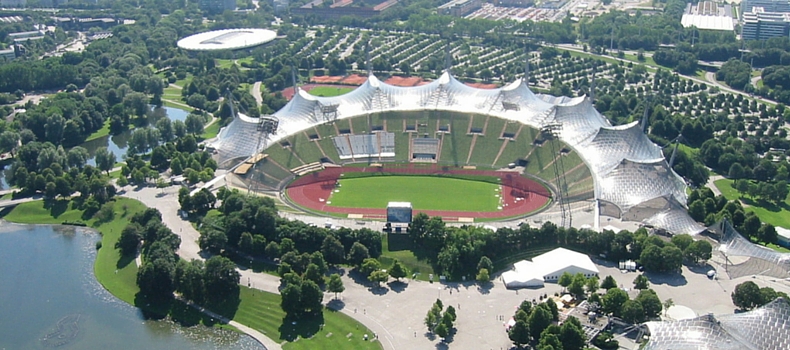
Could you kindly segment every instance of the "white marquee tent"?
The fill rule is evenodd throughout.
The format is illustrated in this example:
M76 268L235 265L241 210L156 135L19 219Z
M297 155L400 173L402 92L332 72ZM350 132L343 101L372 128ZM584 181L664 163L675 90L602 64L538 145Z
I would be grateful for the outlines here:
M523 260L515 263L513 269L502 274L502 279L507 288L542 287L545 282L556 282L563 273L567 272L573 275L580 273L587 277L597 276L599 271L593 262L587 255L563 248L558 248L533 258L531 261Z

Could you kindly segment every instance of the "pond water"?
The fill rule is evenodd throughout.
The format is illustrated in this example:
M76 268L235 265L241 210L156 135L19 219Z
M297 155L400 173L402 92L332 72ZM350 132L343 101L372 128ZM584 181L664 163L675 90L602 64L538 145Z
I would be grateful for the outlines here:
M264 349L261 345L251 338L231 331L200 326L182 327L169 321L146 320L139 310L115 298L96 281L93 272L93 264L96 256L95 243L100 240L99 234L82 228L42 225L22 225L0 222L0 316L0 349L183 349Z
M127 131L118 135L110 135L83 143L81 146L88 150L90 157L86 164L95 166L95 154L96 150L102 147L107 147L109 151L116 155L117 160L122 160L128 149L128 142L131 136L131 131ZM163 106L159 108L154 108L148 117L149 125L153 125L161 118L166 117L173 121L179 120L184 122L189 112L175 108Z

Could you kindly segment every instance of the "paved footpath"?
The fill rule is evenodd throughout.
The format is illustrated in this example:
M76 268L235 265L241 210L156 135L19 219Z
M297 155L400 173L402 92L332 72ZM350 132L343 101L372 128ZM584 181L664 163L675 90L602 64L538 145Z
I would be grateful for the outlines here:
M346 291L335 301L333 293L325 294L324 301L327 306L350 316L369 328L387 350L414 349L511 349L512 344L504 330L504 323L508 321L521 301L537 299L544 295L554 295L562 290L557 284L548 284L542 289L506 290L496 275L489 288L480 288L472 283L449 283L445 284L406 280L402 282L391 281L377 288L353 273L340 270ZM671 297L677 305L688 306L699 315L732 313L734 309L730 296L735 285L749 279L761 286L768 286L790 293L790 287L786 281L750 276L734 279L709 280L705 273L713 268L723 272L723 267L715 266L699 266L692 271L684 266L682 275L650 276L651 286L663 301ZM127 187L123 196L138 199L148 206L159 209L166 225L182 238L178 254L185 259L204 259L197 244L199 234L189 222L178 217L177 186L162 190L151 187L135 190ZM446 305L454 305L457 310L456 332L445 344L428 332L422 321L437 297ZM254 273L243 266L239 266L242 284L267 292L278 293L279 277L268 274ZM612 275L620 286L630 289L636 273L622 273L609 263L596 261L601 277ZM274 341L266 342L264 334L256 335L247 326L230 323L260 341L269 349L279 349Z

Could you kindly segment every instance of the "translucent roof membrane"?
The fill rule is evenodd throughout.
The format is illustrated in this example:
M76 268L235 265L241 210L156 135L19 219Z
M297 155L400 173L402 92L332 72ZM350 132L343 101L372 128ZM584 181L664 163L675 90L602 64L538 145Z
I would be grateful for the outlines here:
M269 138L273 142L316 125L335 119L343 119L381 112L423 110L438 110L489 115L517 122L539 129L551 125L561 124L560 139L576 151L590 169L595 183L596 198L610 202L624 212L649 200L659 198L670 198L682 204L672 212L664 211L651 218L654 225L670 230L679 229L684 231L679 233L699 232L682 208L686 201L684 181L672 171L661 155L660 149L646 137L636 123L613 127L606 118L595 110L591 100L586 97L557 97L532 93L523 78L500 89L480 89L467 86L446 72L438 79L423 86L399 87L389 85L372 76L360 87L346 94L332 97L317 97L299 89L288 104L274 114L280 121L278 132ZM221 152L252 155L256 146L255 128L249 128L250 121L236 119L214 144Z
M786 278L790 277L790 253L780 253L774 250L761 246L752 243L733 228L729 221L725 220L709 228L709 229L721 234L720 245L717 249L724 254L728 260L736 260L727 266L727 273L732 278L758 274L780 278ZM747 257L751 259L742 262L742 259L732 259L732 257Z
M722 350L739 349L782 350L790 349L790 304L784 298L778 298L770 303L753 311L737 314L719 316L707 315L691 319L671 322L646 322L650 332L650 339L643 349L650 350L720 349Z

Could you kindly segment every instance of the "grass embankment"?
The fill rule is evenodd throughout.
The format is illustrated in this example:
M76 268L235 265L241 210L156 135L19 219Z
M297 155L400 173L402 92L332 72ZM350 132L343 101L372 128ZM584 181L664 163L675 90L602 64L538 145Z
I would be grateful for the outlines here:
M434 273L432 266L427 261L421 248L413 243L407 234L387 234L382 237L382 254L378 260L386 267L391 266L394 260L397 259L406 266L411 274L417 274L416 279L425 281L429 281L429 275ZM438 280L436 276L433 279Z
M259 331L276 341L280 342L287 341L282 347L286 349L382 349L381 344L377 341L365 341L362 335L367 334L372 338L373 332L355 321L350 317L339 312L325 309L321 316L307 320L298 320L294 325L292 320L285 318L285 314L280 307L281 300L279 295L242 287L240 293L241 302L234 316L234 320Z
M201 324L209 326L215 325L230 329L235 328L225 325L217 325L215 320L178 301L171 302L166 309L147 309L136 294L140 291L136 284L137 267L133 259L121 257L118 250L114 246L124 228L135 213L145 210L146 206L137 200L116 196L114 209L115 215L112 221L104 223L99 222L95 219L83 220L83 211L74 207L74 201L60 200L48 205L43 201L26 202L3 212L3 218L11 222L30 224L61 224L65 222L83 222L102 233L102 247L98 252L94 267L94 272L98 281L113 295L130 304L141 308L149 316L158 317L168 316L175 321L186 326ZM215 310L221 314L231 316L235 321L260 331L276 341L288 341L283 347L287 349L382 349L378 341L363 341L363 334L373 335L371 331L351 318L339 312L324 310L322 316L292 324L292 320L285 318L285 314L281 308L279 295L241 287L239 307L229 310Z
M203 133L200 137L204 140L212 139L213 138L217 136L221 127L220 125L222 121L218 119L213 123L205 127Z
M122 230L128 223L132 215L145 209L144 205L139 201L127 198L117 197L115 208L115 219L109 222L101 223L94 219L82 220L83 211L73 207L74 203L66 200L60 200L45 208L45 201L37 201L20 204L8 212L4 218L9 221L17 223L36 224L61 224L65 222L74 222L83 221L90 227L97 229L102 233L102 248L98 251L94 267L94 272L98 281L111 293L120 299L134 306L135 295L139 290L136 284L137 267L133 260L128 258L122 259L118 250L114 249L115 243L118 239Z
M91 141L96 139L110 135L110 119L108 118L104 123L102 128L89 135L85 142Z
M767 202L763 200L756 200L746 197L741 197L737 190L733 186L734 181L730 179L718 179L713 183L727 200L739 200L746 206L744 210L753 212L759 217L762 222L771 224L775 226L786 228L790 228L790 197L786 198L783 202L778 205L774 203ZM766 246L780 252L790 252L788 249L772 244L766 244ZM749 180L740 180L744 182Z
M337 87L319 86L313 88L308 91L308 93L315 96L328 97L337 96L342 95L354 90L354 88L346 87Z
M340 186L329 199L332 206L351 208L386 208L388 202L398 201L405 202L411 202L414 210L440 210L492 212L497 210L500 200L498 192L500 185L496 183L495 178L477 180L453 177L404 175L376 175L356 178L343 178L339 180Z

